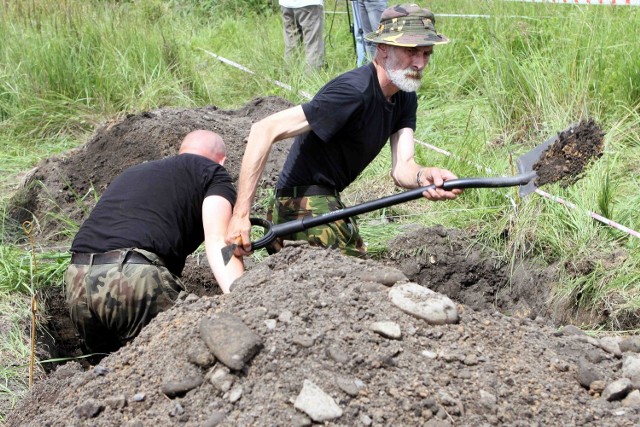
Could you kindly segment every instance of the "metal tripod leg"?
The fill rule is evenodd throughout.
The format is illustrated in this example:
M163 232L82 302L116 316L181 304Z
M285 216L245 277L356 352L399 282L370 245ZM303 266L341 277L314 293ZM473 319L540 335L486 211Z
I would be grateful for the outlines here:
M356 52L356 59L357 57L356 66L362 66L367 60L366 47L366 41L364 37L364 33L362 27L362 19L359 8L358 4L352 4L353 17L354 21L353 30L354 43ZM348 8L348 2L356 3L354 0L347 0L347 13L349 13Z

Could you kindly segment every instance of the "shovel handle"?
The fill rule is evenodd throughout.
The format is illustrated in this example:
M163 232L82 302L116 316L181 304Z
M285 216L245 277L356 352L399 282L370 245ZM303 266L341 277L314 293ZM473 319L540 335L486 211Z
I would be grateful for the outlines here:
M308 216L292 221L275 225L267 220L259 218L250 218L251 225L263 227L265 231L263 237L252 243L252 250L264 248L274 242L276 238L295 233L315 226L324 224L405 202L421 198L426 190L437 188L433 185L422 187L341 209L316 216ZM473 188L498 188L525 185L537 177L535 170L527 173L506 177L494 177L464 178L445 181L440 188L447 190Z

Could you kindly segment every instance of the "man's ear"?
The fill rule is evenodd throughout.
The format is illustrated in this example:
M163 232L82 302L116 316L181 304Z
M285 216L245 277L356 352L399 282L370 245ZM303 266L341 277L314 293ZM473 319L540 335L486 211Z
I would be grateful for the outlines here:
M226 160L226 156L223 156L218 163L222 166L224 166L224 164Z
M382 58L387 58L389 50L389 46L385 44L377 44L377 49Z

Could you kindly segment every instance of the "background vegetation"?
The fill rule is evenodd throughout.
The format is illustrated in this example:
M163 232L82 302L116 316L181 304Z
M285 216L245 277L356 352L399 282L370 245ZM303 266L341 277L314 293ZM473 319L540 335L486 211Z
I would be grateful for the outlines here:
M597 212L632 229L639 230L640 183L638 179L640 152L640 8L538 4L498 1L430 0L428 5L437 15L437 28L453 41L437 48L420 93L417 139L453 153L449 157L419 143L418 160L455 171L459 176L510 175L514 171L513 159L579 120L593 117L606 132L606 153L574 186L549 185L544 189L577 205L575 210L535 195L520 200L514 191L471 190L453 203L414 202L363 216L359 224L373 254L384 250L384 242L409 221L475 230L479 242L497 249L507 259L525 256L558 266L561 275L555 298L595 315L585 328L637 329L640 310L640 239L593 220L587 212ZM240 107L253 98L276 94L297 103L306 100L297 89L313 93L332 77L355 66L354 46L345 9L348 1L325 0L326 68L317 74L304 71L303 58L284 64L281 22L274 0L0 0L0 184L3 204L20 182L21 174L43 159L88 141L96 127L129 114L161 107L195 107L212 104L225 109ZM56 249L17 245L15 237L3 232L0 243L0 361L0 417L27 389L29 297L39 289L60 285L67 258ZM395 192L388 176L389 154L384 152L346 192L347 203L358 203ZM252 75L219 61L211 53L233 60L256 73ZM272 83L275 79L290 84L297 90L287 91Z

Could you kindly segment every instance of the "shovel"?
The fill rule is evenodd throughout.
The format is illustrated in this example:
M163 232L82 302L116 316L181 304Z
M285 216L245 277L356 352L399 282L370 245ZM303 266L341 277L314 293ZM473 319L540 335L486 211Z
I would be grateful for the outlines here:
M434 184L396 194L316 216L308 216L297 220L275 225L266 219L258 218L250 218L251 225L264 228L265 232L262 238L250 243L252 250L264 248L270 245L278 238L317 226L402 203L421 198L426 190L436 188ZM484 177L456 179L445 181L441 187L446 190L474 188L494 188L520 186L519 195L523 197L536 190L537 174L533 167L547 148L558 140L558 133L530 151L519 157L516 162L520 174L508 177ZM238 245L234 243L221 248L224 264L227 265Z

